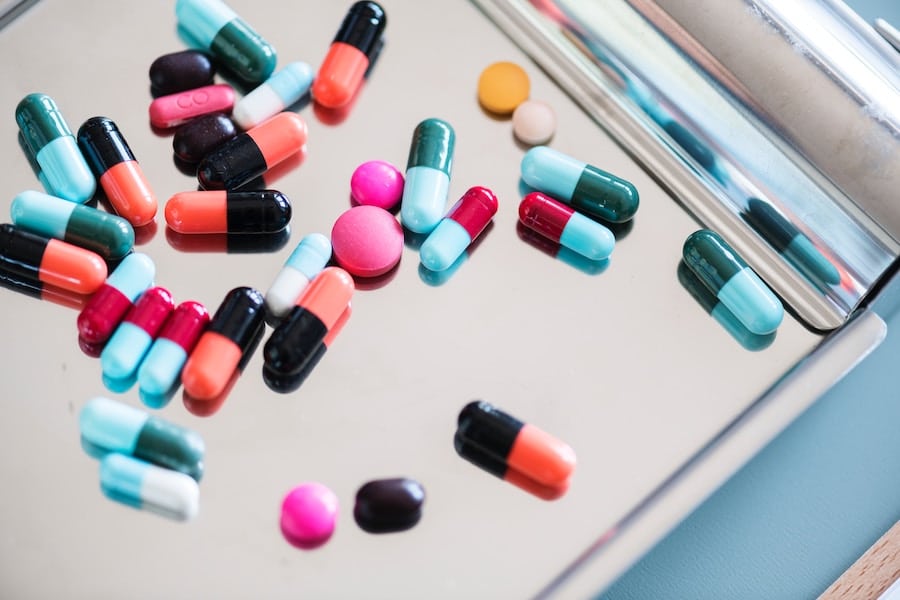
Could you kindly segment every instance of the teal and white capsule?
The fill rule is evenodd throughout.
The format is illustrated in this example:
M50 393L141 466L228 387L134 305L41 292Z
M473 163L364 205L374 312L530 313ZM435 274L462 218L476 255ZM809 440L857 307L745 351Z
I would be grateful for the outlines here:
M781 302L752 269L747 264L734 249L729 246L717 233L705 229L692 233L684 243L683 258L685 263L698 279L712 291L715 295L752 334L763 335L776 331L783 319L784 311Z
M545 146L537 146L528 151L521 162L521 177L527 185L573 207L580 212L614 223L625 222L633 218L639 208L639 194L633 184L619 177Z
M81 205L37 191L29 190L19 194L13 199L10 209L12 223L31 232L58 239L94 251L106 260L118 260L130 252L134 245L135 235L131 224L121 217L87 206Z
M523 226L593 261L599 261L607 259L613 251L615 244L615 237L609 229L577 212L570 207L540 192L532 192L524 197L519 206L519 219Z
M498 210L498 200L492 191L484 187L476 186L466 192L429 235L420 248L420 260L425 267L432 271L441 271L448 270L478 236L482 233Z
M264 82L234 104L232 116L236 123L245 131L259 124L297 102L308 92L313 80L314 72L309 64L298 61L287 64L281 69Z
M96 181L84 157L79 149L75 138L54 101L45 94L34 93L26 96L17 106L15 116L25 144L33 156L43 176L41 180L47 192L55 196L74 202L83 203L92 198L96 189Z
M308 286L318 273L324 269L331 257L332 247L329 238L319 233L312 233L303 238L288 258L283 267L276 277L265 296L265 304L268 311L275 318L282 318L294 307L299 296Z
M100 484L102 492L110 499L128 506L157 514L178 521L185 521L195 518L199 509L199 487L196 481L185 474L156 466L142 460L116 453L109 453L100 460Z
M128 455L164 468L183 473L199 481L203 474L204 466L205 445L199 433L153 416L137 408L103 397L95 397L80 410L79 424L82 440L96 450Z
M443 120L433 118L425 120L418 124L413 134L407 165L400 213L402 225L414 233L430 233L437 225L443 217L448 195L452 162L455 146L455 133L451 125Z
M174 307L171 294L165 288L154 287L144 291L127 313L101 352L100 359L102 373L105 379L120 382L134 378L143 359L163 325L172 312Z

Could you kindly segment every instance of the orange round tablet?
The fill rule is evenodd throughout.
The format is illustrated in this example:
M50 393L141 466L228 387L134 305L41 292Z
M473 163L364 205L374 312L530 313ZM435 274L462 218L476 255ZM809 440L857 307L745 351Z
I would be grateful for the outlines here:
M521 66L511 62L499 62L492 64L482 71L478 83L478 98L481 105L490 112L500 115L510 115L518 105L528 99L530 91L530 82L527 74Z

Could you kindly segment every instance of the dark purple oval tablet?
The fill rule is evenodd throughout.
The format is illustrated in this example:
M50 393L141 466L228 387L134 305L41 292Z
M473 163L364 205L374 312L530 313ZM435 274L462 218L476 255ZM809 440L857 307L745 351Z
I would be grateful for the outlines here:
M187 163L198 163L205 157L219 147L237 135L236 126L229 117L221 113L213 113L188 122L177 129L173 139L173 149L176 156Z
M212 84L215 73L215 67L208 55L196 50L185 50L160 56L151 65L149 71L152 93L156 96L168 95L201 87Z
M420 520L425 496L425 491L421 484L414 480L405 478L395 478L370 481L362 486L357 492L354 510L354 518L361 529L370 533L385 533L402 531L412 528Z

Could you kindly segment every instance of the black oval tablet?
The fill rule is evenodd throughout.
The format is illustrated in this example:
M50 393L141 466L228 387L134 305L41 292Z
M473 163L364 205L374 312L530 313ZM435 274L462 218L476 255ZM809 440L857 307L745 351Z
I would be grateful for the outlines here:
M363 485L357 492L354 510L354 518L361 529L370 533L385 533L402 531L412 528L420 520L425 496L425 491L421 484L414 480L405 478L395 478L370 481Z
M198 163L204 158L225 143L237 136L237 130L235 125L229 117L221 113L213 113L190 121L178 128L173 138L173 151L178 158L187 163Z
M213 78L215 74L215 67L208 55L196 50L185 50L160 56L150 65L149 72L152 93L155 97L167 95L202 87L213 83Z

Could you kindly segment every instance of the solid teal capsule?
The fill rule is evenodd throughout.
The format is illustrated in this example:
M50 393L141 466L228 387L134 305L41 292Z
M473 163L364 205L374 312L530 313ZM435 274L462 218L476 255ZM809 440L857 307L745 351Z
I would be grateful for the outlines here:
M102 397L96 397L88 402L80 411L79 424L82 440L92 448L132 456L161 467L183 473L199 481L204 469L205 444L198 433L154 416L134 407Z
M134 230L128 221L118 216L87 206L81 205L37 191L29 190L19 194L13 199L10 209L12 223L31 232L58 239L94 251L106 260L116 260L125 256L133 248L135 237Z
M528 150L521 163L521 177L527 185L573 207L580 212L614 223L626 222L634 217L639 207L639 193L632 183L545 146L538 146Z
M684 243L683 252L684 262L703 284L707 286L715 295L752 334L764 335L775 331L782 322L784 312L782 304L776 296L738 254L715 232L703 229L691 234Z
M15 112L16 120L22 134L24 142L40 169L42 176L41 180L49 194L74 202L83 203L92 198L96 188L96 181L84 157L79 149L75 138L54 101L46 94L32 93L19 102Z
M448 194L455 142L455 134L451 125L439 119L431 118L419 123L413 133L408 159L401 204L401 221L406 228L415 233L430 233L443 218Z

